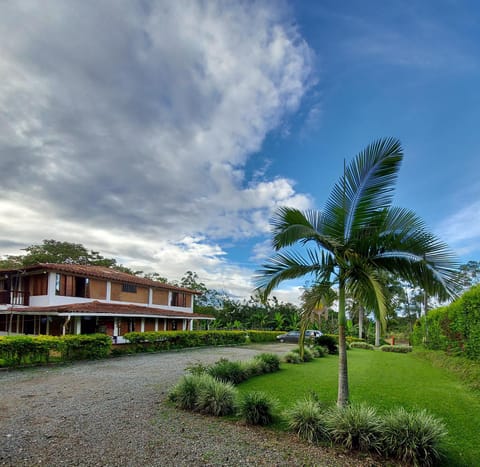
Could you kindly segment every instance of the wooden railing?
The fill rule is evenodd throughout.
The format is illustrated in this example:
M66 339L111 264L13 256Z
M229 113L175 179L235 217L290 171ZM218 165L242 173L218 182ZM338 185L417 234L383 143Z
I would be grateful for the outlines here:
M12 291L0 290L0 304L18 305L22 305L29 306L29 293L24 291L20 291L16 290Z

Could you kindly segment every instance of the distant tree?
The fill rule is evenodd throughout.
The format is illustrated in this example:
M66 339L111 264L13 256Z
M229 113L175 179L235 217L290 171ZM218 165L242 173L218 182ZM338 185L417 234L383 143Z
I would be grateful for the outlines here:
M34 265L38 263L80 264L89 265L93 265L109 267L122 268L122 266L117 264L116 260L112 258L106 258L99 253L93 250L89 250L81 244L66 242L62 242L51 239L45 240L40 244L35 244L22 249L27 253L17 256L7 256L0 261L0 267L5 268L10 268Z
M480 262L471 260L466 263L460 266L459 271L460 269L460 278L462 285L464 289L468 289L475 285L480 283Z

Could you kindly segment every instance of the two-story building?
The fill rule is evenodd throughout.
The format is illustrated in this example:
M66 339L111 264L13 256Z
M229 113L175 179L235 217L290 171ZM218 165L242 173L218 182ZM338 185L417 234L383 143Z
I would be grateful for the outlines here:
M124 334L131 331L191 330L195 320L214 320L212 316L193 313L194 297L198 292L136 276L105 267L85 265L43 263L18 269L0 270L0 334L58 335L71 334L105 333L120 343Z

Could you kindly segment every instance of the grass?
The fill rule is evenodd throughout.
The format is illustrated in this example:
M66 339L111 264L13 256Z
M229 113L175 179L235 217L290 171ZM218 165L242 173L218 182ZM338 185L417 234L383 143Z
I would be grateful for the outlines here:
M377 408L380 412L400 406L404 407L408 410L419 410L424 409L444 421L448 429L446 466L476 466L480 457L480 393L471 389L455 375L445 369L436 367L415 353L401 354L354 349L348 352L350 398L352 402L364 402ZM325 359L320 359L300 365L282 364L281 371L274 374L259 376L237 386L240 391L264 391L277 399L281 410L289 408L298 400L314 391L322 402L334 403L337 395L337 373L338 357L330 356ZM278 423L274 426L278 429L285 429L284 425Z

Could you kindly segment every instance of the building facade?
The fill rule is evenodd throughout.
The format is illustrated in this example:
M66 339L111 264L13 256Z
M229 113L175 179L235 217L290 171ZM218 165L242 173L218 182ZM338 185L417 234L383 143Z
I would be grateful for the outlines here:
M132 331L144 332L149 331L193 330L195 321L206 320L214 320L212 316L193 313L194 297L198 292L136 276L105 267L85 265L43 263L18 269L0 270L0 334L54 335L104 333L112 337L115 342L121 343L125 334Z

